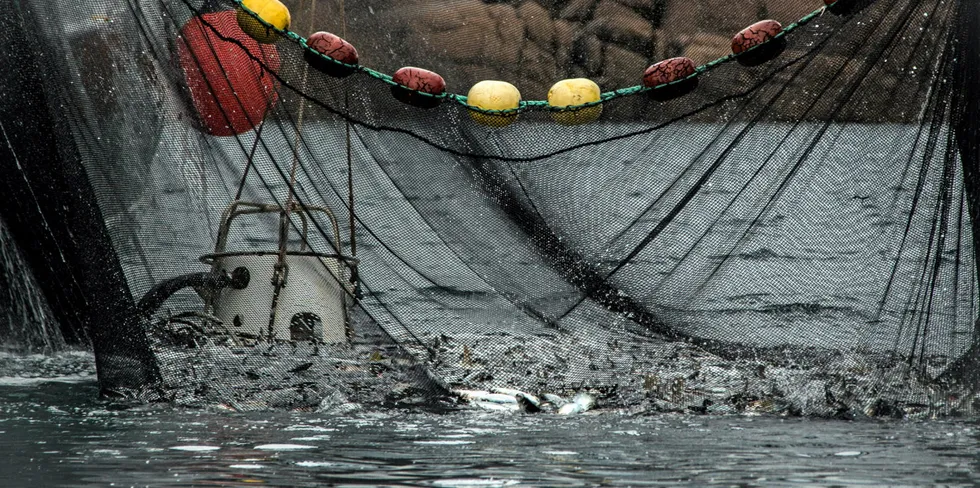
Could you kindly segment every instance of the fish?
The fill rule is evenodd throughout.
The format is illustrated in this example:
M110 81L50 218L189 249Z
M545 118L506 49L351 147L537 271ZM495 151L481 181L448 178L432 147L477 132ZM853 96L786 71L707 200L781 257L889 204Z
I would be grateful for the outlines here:
M544 400L535 395L512 388L494 387L491 391L458 389L451 391L469 404L488 410L533 413L557 411L560 415L572 415L586 412L595 406L595 398L587 393L578 393L569 401L557 395L546 393L540 395Z
M540 410L541 400L536 396L526 392L511 388L496 387L491 390L496 393L514 396L517 400L519 404L522 398Z
M296 373L304 371L310 368L315 363L309 362L298 365L298 366L294 367L294 368L287 370L292 373Z
M579 393L574 396L571 402L564 405L559 409L558 413L561 415L571 415L583 413L594 407L595 403L595 398L586 393Z
M517 400L516 396L499 393L495 393L479 390L453 390L454 393L463 399L470 402L487 402L501 404L517 404Z
M534 402L528 397L530 396L520 393L516 395L517 403L521 410L526 413L538 413L542 412L542 408L540 402Z
M541 395L545 400L547 402L554 406L554 408L560 408L565 405L568 401L560 397L560 396L548 393L546 393Z
M519 411L527 413L537 413L542 411L541 402L537 396L511 388L503 388L497 387L491 392L479 390L452 390L456 395L473 405L487 410L515 412Z

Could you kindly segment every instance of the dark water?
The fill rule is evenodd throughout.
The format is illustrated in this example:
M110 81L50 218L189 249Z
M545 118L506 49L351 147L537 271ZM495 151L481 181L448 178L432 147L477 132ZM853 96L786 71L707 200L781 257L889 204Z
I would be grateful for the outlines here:
M977 486L980 482L980 428L974 423L955 421L889 422L852 422L770 417L661 415L637 417L611 412L568 417L552 415L516 415L471 411L440 414L399 411L361 411L335 417L305 412L238 413L151 407L124 409L96 400L96 386L90 382L47 382L0 385L0 471L6 487L102 486L562 486Z

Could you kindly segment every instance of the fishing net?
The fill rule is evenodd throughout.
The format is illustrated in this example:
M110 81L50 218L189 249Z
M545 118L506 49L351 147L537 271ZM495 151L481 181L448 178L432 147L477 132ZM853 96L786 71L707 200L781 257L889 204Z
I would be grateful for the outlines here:
M446 390L519 391L567 396L588 391L604 406L639 412L674 411L894 416L972 414L975 382L976 264L972 233L977 146L971 111L975 108L977 7L964 0L842 0L828 9L814 1L615 0L559 1L289 1L292 24L278 32L233 0L13 1L14 32L46 105L19 117L50 118L51 145L62 164L78 162L66 184L87 187L96 216L85 221L108 240L96 247L54 228L49 232L87 264L68 273L121 276L83 287L89 301L119 303L120 316L87 312L97 356L114 358L99 369L114 386L190 405L222 404L235 408L352 408L359 404L416 405L447 401ZM259 250L264 258L247 287L207 291L202 284L140 301L173 276L233 269L214 262ZM342 338L322 339L328 317L308 312L293 314L286 336L270 337L275 316L229 318L215 304L230 293L267 311L270 292L293 310L324 306L342 319ZM589 77L603 89L601 102L558 112L545 102L553 82ZM484 79L509 81L525 99L513 110L474 109L465 95L471 86ZM645 67L676 55L690 58L698 69L677 83L654 88L641 85ZM448 90L435 96L400 89L390 75L406 65L424 68L443 76ZM742 56L731 55L732 35L763 18L782 22L782 34ZM316 31L331 31L357 48L360 65L340 64L316 52L306 40ZM305 257L333 289L329 298L303 286L296 263L277 285L275 276ZM239 215L223 231L233 201L267 205ZM277 42L260 44L242 31L241 23ZM20 199L10 209L35 212L36 200ZM45 194L44 175L26 184ZM37 257L33 267L55 266Z

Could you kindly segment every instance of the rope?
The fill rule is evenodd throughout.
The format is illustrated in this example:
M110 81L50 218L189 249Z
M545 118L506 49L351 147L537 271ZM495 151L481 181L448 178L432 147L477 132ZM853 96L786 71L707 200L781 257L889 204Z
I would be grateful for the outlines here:
M275 336L274 329L278 301L281 290L285 284L288 273L288 266L286 259L289 225L296 202L294 203L297 168L299 164L299 144L303 123L304 111L306 102L301 99L297 119L297 123L292 150L293 156L286 202L280 214L279 242L278 257L274 269L273 279L274 290L270 312L268 329L270 339ZM316 1L312 0L310 10L310 25L309 30L313 28ZM305 91L308 74L309 65L304 65L301 85ZM301 250L306 246L305 234L301 243Z
M696 68L694 73L686 77L667 84L650 87L639 85L602 93L599 101L561 107L550 106L546 100L535 100L521 101L517 108L494 110L468 105L466 96L447 92L438 95L412 90L420 96L449 100L465 107L469 110L490 115L506 115L524 112L533 109L555 112L575 111L597 105L615 99L663 89L670 86L682 83L736 59L736 55L729 54ZM280 29L268 23L257 14L243 5L242 0L232 0L237 6L264 26L275 31L285 38L296 43L310 53L328 61L352 70L360 71L391 86L402 86L393 81L392 76L359 64L347 64L325 55L308 46L305 38L292 31ZM785 27L770 42L785 36L819 17L826 11L826 7L821 7ZM742 55L764 47L766 42L744 51ZM346 19L343 34L346 38Z
M357 254L357 250L355 226L355 204L353 180L353 173L351 139L351 127L349 105L349 90L345 89L345 110L347 117L345 117L346 147L346 152L348 175L349 234L350 234L351 257L356 258ZM354 286L354 295L356 299L361 299L361 294L358 268L354 266L349 280ZM341 0L342 35L346 39L347 31L345 1Z
M265 117L259 123L256 132L255 139L247 158L246 165L239 183L239 186L236 192L235 200L240 200L243 193L247 178L254 163L254 156L264 128ZM266 114L272 107L272 103L279 95L279 88L273 83L274 89L273 94L265 97L266 107ZM266 52L262 49L261 54L264 62L268 61ZM217 55L214 50L214 46L211 46L212 54Z
M247 158L246 165L242 173L238 188L236 192L235 200L240 200L245 186L248 175L253 164L253 160L264 126L264 119L260 123L256 131L255 139Z

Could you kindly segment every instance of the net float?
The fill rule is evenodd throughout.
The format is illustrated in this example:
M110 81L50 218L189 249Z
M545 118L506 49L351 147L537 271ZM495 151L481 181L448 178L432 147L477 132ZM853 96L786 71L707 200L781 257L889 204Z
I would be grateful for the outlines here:
M179 63L183 71L191 99L203 131L214 136L231 136L251 130L262 121L269 110L276 105L278 99L276 79L264 71L276 72L280 67L280 58L276 46L259 43L242 33L236 26L235 13L229 9L193 17L182 29L177 49ZM264 60L261 64L254 59Z
M757 66L773 59L783 52L786 46L785 36L776 37L782 32L782 25L776 20L763 20L751 25L738 33L732 40L732 51L736 56L739 63L746 66Z
M601 101L601 91L599 87L594 81L584 78L575 78L562 80L554 84L548 92L548 103L550 107L558 108L571 107ZM602 112L602 105L598 104L580 108L554 112L550 115L558 123L564 125L578 125L596 121Z
M320 31L309 36L306 40L306 44L310 49L304 51L304 57L309 64L319 71L334 77L347 77L357 69L346 65L358 65L358 54L356 48L345 40L329 32ZM325 56L331 59L324 59Z
M397 84L391 87L392 95L400 101L421 108L433 108L439 104L446 89L446 84L443 77L434 72L419 67L402 67L393 74L392 81Z
M676 57L661 61L650 66L645 70L642 81L644 86L650 88L659 88L648 92L651 97L657 100L664 101L684 95L694 90L698 85L698 78L690 76L696 73L695 63L688 57Z
M521 94L515 86L505 81L491 80L484 80L473 85L467 95L467 106L488 110L515 110L520 107ZM473 120L481 124L492 127L505 127L514 122L518 116L517 112L505 114L490 114L471 109L470 115Z
M275 29L282 30L287 30L290 24L290 13L287 7L278 0L242 0L241 7L237 8L237 21L242 31L260 43L270 44L276 42L279 38L279 32ZM254 16L245 10L246 7L269 26L262 23Z

